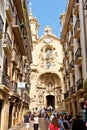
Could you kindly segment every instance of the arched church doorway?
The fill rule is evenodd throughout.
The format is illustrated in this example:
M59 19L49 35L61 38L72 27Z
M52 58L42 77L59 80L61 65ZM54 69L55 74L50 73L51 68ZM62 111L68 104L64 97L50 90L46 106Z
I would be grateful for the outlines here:
M52 106L54 109L55 107L55 97L53 95L50 95L46 96L47 107Z

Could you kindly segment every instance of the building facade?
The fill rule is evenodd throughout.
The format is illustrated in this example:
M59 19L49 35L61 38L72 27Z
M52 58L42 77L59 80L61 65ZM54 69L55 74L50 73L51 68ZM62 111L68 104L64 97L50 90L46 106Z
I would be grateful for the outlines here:
M31 55L32 48L31 35L29 22L27 9L27 5L26 0L1 0L0 3L0 130L6 130L9 128L13 127L18 123L23 121L23 117L25 113L25 112L29 110L30 96L29 98L30 84L30 64L32 61L32 53Z
M52 33L52 29L48 26L44 28L44 33L39 39L38 34L38 27L39 27L37 19L32 16L32 11L30 10L29 18L30 22L32 37L32 42L33 46L32 57L33 57L31 67L31 72L30 79L31 83L30 96L31 97L30 104L30 110L33 111L37 109L40 109L47 108L50 106L57 110L57 111L61 111L65 110L63 100L64 98L61 92L62 89L62 93L64 89L63 78L63 51L61 43L60 45L60 40L53 34ZM62 103L62 107L61 105Z
M65 13L61 14L60 18L61 26L61 43L63 46L64 53L64 57L63 64L65 72L64 81L65 91L65 95L64 99L66 107L66 111L73 114L75 117L76 113L81 113L84 109L84 104L85 98L84 93L84 84L87 78L87 23L87 16L86 18L87 12L87 1L85 0L68 0Z

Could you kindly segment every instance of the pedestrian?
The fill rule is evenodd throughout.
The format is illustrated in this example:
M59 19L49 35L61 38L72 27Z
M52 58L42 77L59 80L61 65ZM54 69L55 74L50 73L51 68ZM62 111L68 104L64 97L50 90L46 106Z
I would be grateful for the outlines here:
M63 118L63 122L64 130L70 130L70 124L67 118L67 116L66 114Z
M29 130L29 116L30 118L28 111L24 116L24 121L26 129L27 130Z
M73 120L72 125L72 130L86 130L85 122L82 120L80 114L77 114L75 119Z
M34 113L34 125L33 123L34 130L38 130L39 124L39 115L36 113Z
M54 117L54 114L52 113L49 120L50 120L50 123Z
M54 117L53 118L50 124L49 125L48 130L59 130L58 119L56 116Z
M58 123L60 130L64 130L63 122L62 115L57 114L58 122Z
M47 112L48 120L50 119L50 115L51 115L50 111Z

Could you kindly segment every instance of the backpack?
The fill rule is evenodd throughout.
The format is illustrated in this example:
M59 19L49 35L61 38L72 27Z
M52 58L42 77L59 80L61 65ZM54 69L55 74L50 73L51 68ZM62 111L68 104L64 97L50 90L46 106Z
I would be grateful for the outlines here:
M63 121L63 125L65 129L69 129L68 124L67 122Z

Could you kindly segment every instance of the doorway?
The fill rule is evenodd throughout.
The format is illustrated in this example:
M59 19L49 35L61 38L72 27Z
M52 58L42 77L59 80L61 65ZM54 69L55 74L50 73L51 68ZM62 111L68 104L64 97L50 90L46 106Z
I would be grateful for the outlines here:
M47 107L52 106L54 109L55 107L55 97L53 95L49 95L45 97L47 98L46 99L47 105L46 104Z
M10 103L9 112L9 117L8 128L11 128L12 122L12 115L13 105L14 104Z

